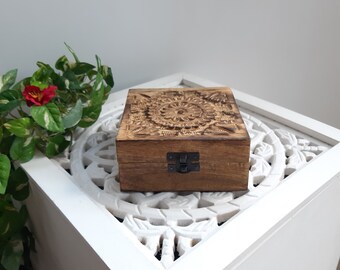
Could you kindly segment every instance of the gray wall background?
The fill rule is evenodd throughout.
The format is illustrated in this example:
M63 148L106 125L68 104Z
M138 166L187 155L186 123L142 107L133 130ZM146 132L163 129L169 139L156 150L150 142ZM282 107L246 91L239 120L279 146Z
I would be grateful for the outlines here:
M227 85L278 104L340 128L340 110L339 106L340 94L340 27L340 0L256 0L211 0L207 1L195 0L101 0L97 1L85 0L25 0L0 0L0 74L18 66L20 78L30 75L35 69L35 61L41 60L52 64L61 55L67 53L63 43L65 41L72 46L82 60L94 62L94 55L99 54L105 64L112 66L117 90L176 72L186 72Z

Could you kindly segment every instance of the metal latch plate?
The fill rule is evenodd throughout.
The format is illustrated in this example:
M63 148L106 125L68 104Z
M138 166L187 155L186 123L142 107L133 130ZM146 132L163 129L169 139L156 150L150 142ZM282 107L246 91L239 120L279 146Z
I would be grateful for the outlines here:
M188 173L192 171L200 171L200 167L199 160L200 157L199 152L168 152L167 154L168 168L168 172Z

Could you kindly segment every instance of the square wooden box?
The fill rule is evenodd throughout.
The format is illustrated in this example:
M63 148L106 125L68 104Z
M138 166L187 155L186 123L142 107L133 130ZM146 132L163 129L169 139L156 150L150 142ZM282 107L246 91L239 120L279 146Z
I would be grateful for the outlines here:
M223 88L178 88L156 89L137 89L129 91L118 135L116 139L120 186L122 190L129 191L217 191L246 190L248 185L249 155L250 139L231 90L225 87Z

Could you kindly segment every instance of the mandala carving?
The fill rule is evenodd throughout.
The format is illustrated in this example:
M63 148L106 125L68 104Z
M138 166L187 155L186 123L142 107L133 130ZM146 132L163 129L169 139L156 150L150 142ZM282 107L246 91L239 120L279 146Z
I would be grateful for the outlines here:
M140 90L130 90L127 101L127 109L123 116L121 127L121 136L128 139L154 136L159 137L212 136L221 136L232 137L247 136L246 130L231 91L229 88L216 88L212 89L180 89L152 90L148 89Z
M185 128L187 129L192 128L196 128L200 126L203 126L208 123L215 119L216 113L215 115L214 108L209 103L197 97L187 97L184 93L180 93L174 97L170 97L166 95L161 95L157 97L152 100L152 104L147 108L147 115L150 120L155 123L166 128L175 128L180 129Z

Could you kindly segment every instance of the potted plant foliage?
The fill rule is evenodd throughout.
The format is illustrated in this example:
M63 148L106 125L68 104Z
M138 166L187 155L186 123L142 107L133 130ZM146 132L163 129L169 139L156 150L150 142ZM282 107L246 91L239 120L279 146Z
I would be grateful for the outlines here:
M28 197L29 193L28 177L18 165L21 162L27 162L33 158L36 150L41 150L48 158L59 154L72 144L72 136L77 127L85 128L93 124L100 115L102 105L106 100L114 84L111 68L102 64L100 58L96 55L96 65L80 61L72 48L65 44L69 51L73 55L74 61L70 61L65 55L60 57L56 62L54 67L42 62L37 62L38 69L34 72L32 76L16 82L17 73L16 69L10 71L0 77L0 269L12 270L21 268L31 269L30 258L30 251L34 249L34 239L27 226L28 213L24 204L20 203Z

